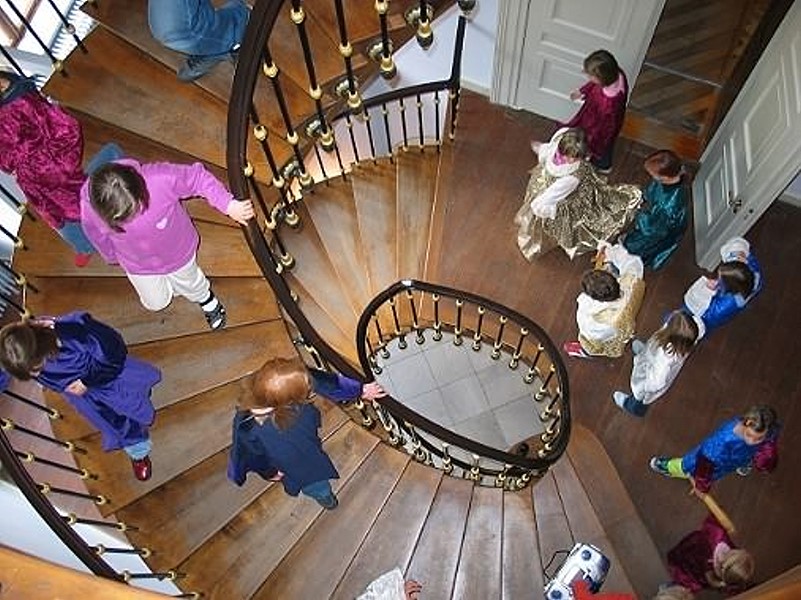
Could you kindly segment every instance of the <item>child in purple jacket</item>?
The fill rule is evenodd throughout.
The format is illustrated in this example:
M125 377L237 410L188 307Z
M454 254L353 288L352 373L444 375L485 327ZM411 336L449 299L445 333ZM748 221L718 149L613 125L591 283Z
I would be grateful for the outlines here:
M132 159L122 159L105 165L95 172L81 189L81 215L84 231L108 264L120 264L136 290L144 307L153 311L161 310L169 305L174 295L181 295L201 306L211 330L225 327L226 315L224 307L211 290L209 281L196 262L199 235L182 203L185 198L202 197L213 207L243 225L253 216L252 202L235 200L227 189L201 164L184 165L168 163L141 164Z

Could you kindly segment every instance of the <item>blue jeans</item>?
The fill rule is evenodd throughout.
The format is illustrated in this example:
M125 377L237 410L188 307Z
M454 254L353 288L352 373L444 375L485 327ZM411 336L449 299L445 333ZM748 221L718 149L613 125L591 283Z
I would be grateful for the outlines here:
M124 157L124 153L120 146L112 142L104 144L98 151L87 163L84 169L85 174L90 177L101 167L108 163Z
M332 488L329 480L323 480L321 481L315 482L305 486L301 489L301 493L318 501L327 502L332 498L333 494Z
M134 443L123 448L126 453L131 459L136 460L142 459L149 455L152 449L152 442L150 438Z
M243 0L231 0L219 9L215 9L210 0L148 0L148 19L151 33L161 44L175 51L194 56L216 56L228 53L240 43L245 31L250 12Z
M65 221L61 228L56 231L74 250L77 254L91 254L95 252L95 248L86 236L79 222L75 221Z

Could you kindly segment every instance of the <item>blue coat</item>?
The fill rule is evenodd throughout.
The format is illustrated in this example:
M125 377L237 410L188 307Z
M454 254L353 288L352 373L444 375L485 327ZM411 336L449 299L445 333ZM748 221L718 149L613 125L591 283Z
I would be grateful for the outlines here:
M248 411L236 411L232 426L232 443L229 456L228 478L239 486L243 485L249 472L257 472L267 477L280 470L284 475L281 481L286 492L295 497L303 487L316 482L339 477L334 465L322 448L322 442L318 434L321 423L320 411L313 404L300 404L295 419L288 429L279 430L269 418L261 426ZM361 383L337 374L311 370L313 390L339 403L357 398L361 392Z

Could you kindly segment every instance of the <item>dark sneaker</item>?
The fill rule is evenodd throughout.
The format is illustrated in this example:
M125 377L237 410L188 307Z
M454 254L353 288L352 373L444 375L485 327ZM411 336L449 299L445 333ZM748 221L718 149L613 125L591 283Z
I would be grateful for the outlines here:
M225 61L232 60L232 53L226 53L226 54L210 56L197 56L193 55L188 57L184 65L178 70L177 75L178 79L183 82L192 82L202 77L207 74L218 64Z
M224 328L227 322L227 314L224 306L212 292L205 302L200 303L200 306L203 311L204 315L209 326L212 330L216 330ZM206 308L210 305L214 305L214 308Z
M338 499L335 494L332 493L331 495L325 498L321 499L315 499L321 506L327 510L333 510L337 508L338 504Z
M655 472L659 474L668 477L672 477L668 469L668 465L669 459L663 456L655 456L650 459L649 465L651 469Z

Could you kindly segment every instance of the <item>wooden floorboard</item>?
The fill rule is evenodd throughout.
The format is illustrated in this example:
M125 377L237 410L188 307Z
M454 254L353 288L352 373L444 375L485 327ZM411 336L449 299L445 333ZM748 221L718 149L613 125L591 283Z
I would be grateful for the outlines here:
M535 515L530 490L524 490L519 493L504 493L502 558L501 567L501 600L515 600L533 595L544 586L542 573Z

